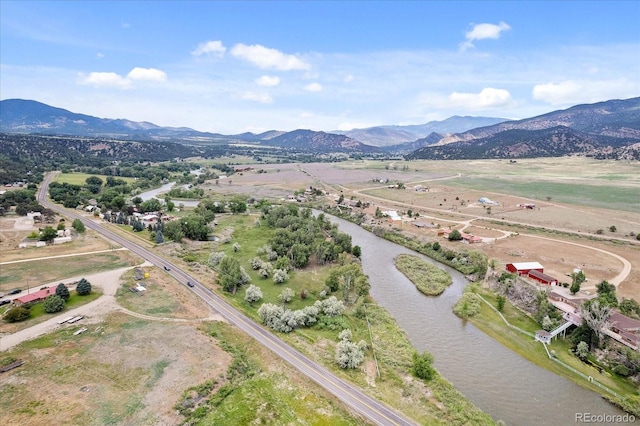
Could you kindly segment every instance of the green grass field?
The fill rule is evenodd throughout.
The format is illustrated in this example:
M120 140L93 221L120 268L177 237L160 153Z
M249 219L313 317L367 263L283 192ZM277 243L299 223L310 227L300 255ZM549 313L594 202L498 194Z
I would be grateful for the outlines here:
M606 182L601 183L565 182L555 182L544 180L538 180L533 177L519 179L465 177L447 180L445 185L456 187L481 191L489 189L493 192L503 193L528 198L544 200L551 196L551 200L570 204L636 212L640 207L638 196L640 186L633 186L611 185Z
M97 175L82 173L62 173L56 176L55 181L62 183L66 183L76 185L83 185L86 183L86 179L91 176L96 176L103 180L103 184L106 180L107 175ZM132 183L135 182L135 179L131 177L115 177L115 178L124 180L128 183Z

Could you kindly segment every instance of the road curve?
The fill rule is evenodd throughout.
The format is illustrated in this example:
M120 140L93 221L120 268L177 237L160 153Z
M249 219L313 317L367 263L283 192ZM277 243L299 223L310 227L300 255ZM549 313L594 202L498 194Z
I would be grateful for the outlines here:
M154 253L82 216L48 201L47 196L48 187L55 173L47 174L38 191L37 198L43 206L73 219L79 219L89 228L99 233L133 252L156 266L170 269L166 272L183 284L189 282L193 283L192 291L211 307L218 312L230 323L234 325L265 346L277 355L336 397L354 412L374 424L381 425L412 425L416 423L365 393L353 385L343 380L290 346L266 329L253 321L235 309L222 298L203 285L190 275Z

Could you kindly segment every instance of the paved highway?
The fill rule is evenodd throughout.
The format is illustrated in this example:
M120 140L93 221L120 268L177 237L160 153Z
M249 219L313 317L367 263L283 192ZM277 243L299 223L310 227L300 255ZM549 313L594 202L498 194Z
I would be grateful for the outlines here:
M82 220L86 227L95 231L135 253L156 266L170 269L166 272L185 285L189 282L193 283L192 291L228 321L268 348L285 361L335 396L353 411L374 424L381 425L412 425L416 423L364 393L360 389L336 376L328 370L313 361L284 342L268 330L253 321L235 309L222 298L214 293L191 276L171 263L147 249L72 211L52 203L47 200L48 185L56 173L48 173L38 192L38 200L43 206L70 218Z

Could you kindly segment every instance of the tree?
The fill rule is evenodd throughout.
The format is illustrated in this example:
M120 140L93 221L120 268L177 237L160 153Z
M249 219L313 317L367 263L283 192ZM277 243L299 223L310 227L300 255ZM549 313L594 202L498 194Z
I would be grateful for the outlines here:
M44 308L45 312L49 313L53 313L61 311L64 307L65 303L64 299L56 294L54 294L47 297L44 302Z
M623 298L621 303L619 305L620 311L624 314L628 316L635 316L640 315L640 305L633 299Z
M585 275L584 274L581 270L576 273L572 273L572 283L570 289L571 294L576 294L580 289L581 285L586 279Z
M335 360L339 367L346 369L355 369L361 364L364 359L364 349L366 345L351 343L351 334L350 330L344 330L339 335L340 340L336 347Z
M79 233L84 233L85 231L85 226L83 222L79 219L75 218L72 223L72 227Z
M223 290L235 294L243 279L239 262L235 257L225 256L219 262L217 270L217 283L222 286Z
M601 303L596 299L591 301L583 303L580 307L580 314L590 329L595 333L596 339L596 345L598 346L602 343L602 339L605 329L608 329L610 325L609 319L611 312L611 307Z
M435 372L434 368L432 366L433 360L433 356L427 352L423 352L421 355L417 352L413 352L413 359L412 374L417 377L423 380L430 380L434 376Z
M616 287L612 284L608 283L605 279L597 285L598 300L603 304L614 307L618 306L618 301L616 295Z
M91 283L84 278L82 278L78 283L76 287L76 291L79 296L89 295L92 291L92 287Z
M262 299L263 295L261 289L257 286L252 284L250 285L249 285L245 291L245 301L246 301L250 304L252 304Z
M44 241L48 243L51 243L57 237L57 233L56 229L55 229L50 226L48 226L41 230L40 239L39 237L40 241Z
M361 256L361 247L358 245L356 245L352 247L352 253L356 258L360 258Z
M162 209L162 205L161 201L156 198L151 198L142 202L140 206L141 211L146 213L149 212L156 212L161 210Z
M164 238L162 230L158 229L155 233L155 240L156 244L160 244L164 243Z
M163 235L168 239L175 242L181 242L183 237L184 237L184 233L182 229L182 226L179 220L175 220L169 222L164 225Z
M441 245L437 241L433 243L432 248L435 251L439 251L441 247Z
M240 198L234 198L228 203L230 211L234 214L242 213L246 212L247 208L247 206L246 201Z
M462 240L462 235L456 228L449 233L448 239L451 241L458 241Z
M206 241L208 237L209 231L206 220L202 217L197 215L191 214L185 218L179 219L183 226L182 227L184 234L186 237L192 240L202 241Z
M543 317L542 326L543 330L547 331L551 331L554 327L554 322L548 315Z
M224 252L212 252L208 260L209 265L213 268L215 268L226 255Z
M589 345L584 341L580 341L577 346L575 350L575 353L577 357L583 361L585 361L586 360L589 353Z
M70 292L65 284L61 283L56 287L55 294L62 298L65 302L69 300L70 296Z
M610 232L616 232L617 230L616 226L613 225L609 227Z
M18 306L10 309L4 316L4 320L10 323L19 322L27 320L30 316L30 310L28 306Z

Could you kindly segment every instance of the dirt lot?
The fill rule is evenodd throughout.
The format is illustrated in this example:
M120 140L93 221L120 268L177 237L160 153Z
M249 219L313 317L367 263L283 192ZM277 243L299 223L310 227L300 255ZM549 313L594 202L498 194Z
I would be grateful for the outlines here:
M200 332L194 324L140 320L120 313L108 315L102 322L90 325L88 331L78 336L73 336L73 332L81 326L70 327L23 345L8 353L2 353L24 360L26 365L0 376L0 406L3 413L3 424L50 425L53 421L57 424L106 424L173 425L181 422L173 407L184 390L191 386L219 376L226 371L230 356L216 346L211 338Z
M118 245L109 242L90 230L83 234L79 234L72 242L58 245L51 245L37 248L33 247L20 249L18 246L32 231L37 231L38 227L51 226L57 225L36 224L24 217L2 217L0 220L0 262L4 262L25 259L61 255L73 253L84 253L93 251L106 250L119 247Z

